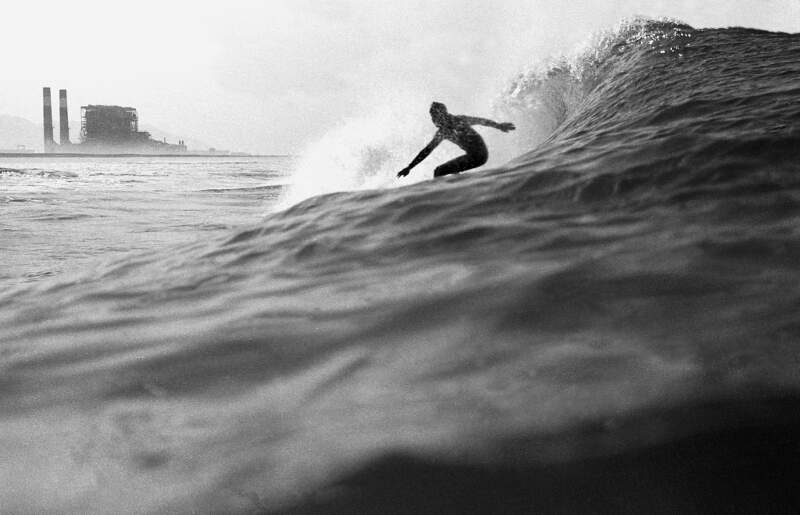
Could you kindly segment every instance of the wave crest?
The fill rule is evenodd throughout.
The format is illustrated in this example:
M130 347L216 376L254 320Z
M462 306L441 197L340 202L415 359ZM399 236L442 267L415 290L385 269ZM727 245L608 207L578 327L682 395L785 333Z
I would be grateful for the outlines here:
M500 116L515 120L518 129L517 138L523 140L527 146L519 145L526 150L531 150L545 141L579 110L587 97L594 89L611 75L624 71L624 64L630 64L640 52L681 53L694 34L693 28L676 20L664 19L631 18L622 21L614 28L594 34L586 43L569 54L533 64L511 79L495 101L494 110Z

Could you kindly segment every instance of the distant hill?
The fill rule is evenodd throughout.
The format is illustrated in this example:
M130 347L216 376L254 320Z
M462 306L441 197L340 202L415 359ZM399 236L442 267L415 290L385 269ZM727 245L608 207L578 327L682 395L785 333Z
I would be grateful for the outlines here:
M43 151L43 126L22 117L0 114L0 151L18 151L23 147L28 150L33 150L39 152ZM151 126L144 126L139 129L150 132L153 139L160 140L166 139L170 143L177 143L180 139L184 140L189 150L207 150L213 146L199 140L174 135ZM79 142L80 126L70 125L70 139L74 142ZM58 139L58 128L57 121L54 130L54 136Z
M27 150L43 151L43 130L42 126L21 117L0 114L0 151L18 151L22 145Z

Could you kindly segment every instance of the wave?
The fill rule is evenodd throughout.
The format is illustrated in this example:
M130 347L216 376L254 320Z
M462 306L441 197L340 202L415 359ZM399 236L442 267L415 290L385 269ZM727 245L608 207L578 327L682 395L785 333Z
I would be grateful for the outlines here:
M593 492L598 484L580 473L588 463L595 477L639 477L668 466L671 473L650 485L658 495L624 492L642 512L667 495L674 512L695 507L696 489L684 490L682 478L718 486L713 502L736 490L739 505L761 506L764 498L721 475L728 455L744 473L753 456L716 445L715 434L738 450L758 444L758 470L785 470L785 448L796 446L800 320L800 183L800 90L800 36L743 29L696 29L676 22L637 20L600 37L576 58L516 76L497 103L520 124L519 155L503 166L399 187L391 175L400 156L406 160L417 124L389 133L368 116L331 133L300 165L291 204L261 221L183 246L115 260L81 272L0 294L0 406L4 415L0 502L14 511L93 512L174 511L213 513L319 507L345 511L365 498L385 509L396 505L385 491L415 491L420 473L467 484L489 477L508 497L489 494L489 506L558 511L569 498L547 488L575 478L580 491ZM486 499L443 487L441 512ZM796 495L778 480L769 492L796 508ZM694 456L716 456L711 467L698 472ZM602 495L609 512L621 505ZM543 491L512 487L516 480ZM394 127L406 125L388 113Z
M638 21L601 40L600 45L582 56L576 65L559 65L533 80L526 76L514 84L510 106L546 96L547 100L539 103L555 114L547 144L512 161L510 168L536 166L563 169L565 189L570 197L594 199L624 194L680 200L699 195L725 195L742 191L795 187L798 135L795 128L800 112L792 101L800 91L786 79L800 70L792 44L796 36L743 29L698 31L680 23ZM782 55L768 71L763 68L763 59ZM737 56L736 60L713 59L718 52ZM753 77L747 88L742 88L742 77Z
M547 189L545 196L596 200L637 190L647 202L649 194L662 199L683 199L698 194L724 194L742 189L794 186L793 167L797 157L797 103L793 101L800 90L790 79L798 72L792 35L745 29L714 29L698 30L677 21L638 19L622 21L615 29L596 35L586 47L570 56L533 66L512 79L493 105L498 118L514 120L519 130L496 141L499 155L521 154L499 169L533 168L549 177ZM424 137L414 125L420 122L386 108L382 114L352 121L330 134L307 153L281 206L285 207L316 194L399 186L393 175L417 149ZM733 62L713 57L721 51L740 56ZM770 69L764 69L763 58L782 55ZM748 89L742 90L742 77L757 76ZM759 172L775 164L779 169L759 178ZM561 177L559 189L552 184L554 174ZM424 166L416 176L430 174ZM436 156L440 161L453 156Z
M643 18L625 19L612 29L596 33L583 45L570 54L545 61L535 63L512 79L495 101L494 110L501 116L518 121L518 137L525 141L529 150L546 140L569 118L576 114L588 95L603 82L617 80L612 76L642 57L641 53L653 52L682 55L694 32L692 28L680 22L666 19L654 20Z

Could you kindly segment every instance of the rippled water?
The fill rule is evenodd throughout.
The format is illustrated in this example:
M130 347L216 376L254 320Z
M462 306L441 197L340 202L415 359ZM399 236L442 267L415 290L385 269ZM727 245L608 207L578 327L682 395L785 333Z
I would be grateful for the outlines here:
M99 258L158 249L169 245L195 241L200 233L208 237L225 232L261 217L277 199L291 172L294 160L286 157L262 158L65 158L3 158L0 162L0 250L4 265L0 272L0 289L37 281L41 278L80 270Z
M797 423L800 319L800 160L800 36L737 29L699 30L671 22L637 22L625 25L574 61L518 76L497 108L519 118L535 117L526 137L546 139L503 167L403 187L321 195L242 226L209 231L208 236L43 281L0 295L0 402L1 504L12 512L389 513L448 512L637 513L794 512L800 505L792 480L799 471Z

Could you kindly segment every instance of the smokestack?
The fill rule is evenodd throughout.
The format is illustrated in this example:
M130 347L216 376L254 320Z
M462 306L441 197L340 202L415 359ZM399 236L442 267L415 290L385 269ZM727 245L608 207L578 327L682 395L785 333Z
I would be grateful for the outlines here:
M67 105L67 93L66 89L59 89L59 110L60 132L60 145L70 145L69 134L68 112Z
M44 150L46 153L51 151L55 145L53 137L53 124L52 117L51 94L50 87L43 87L43 115L44 137Z

